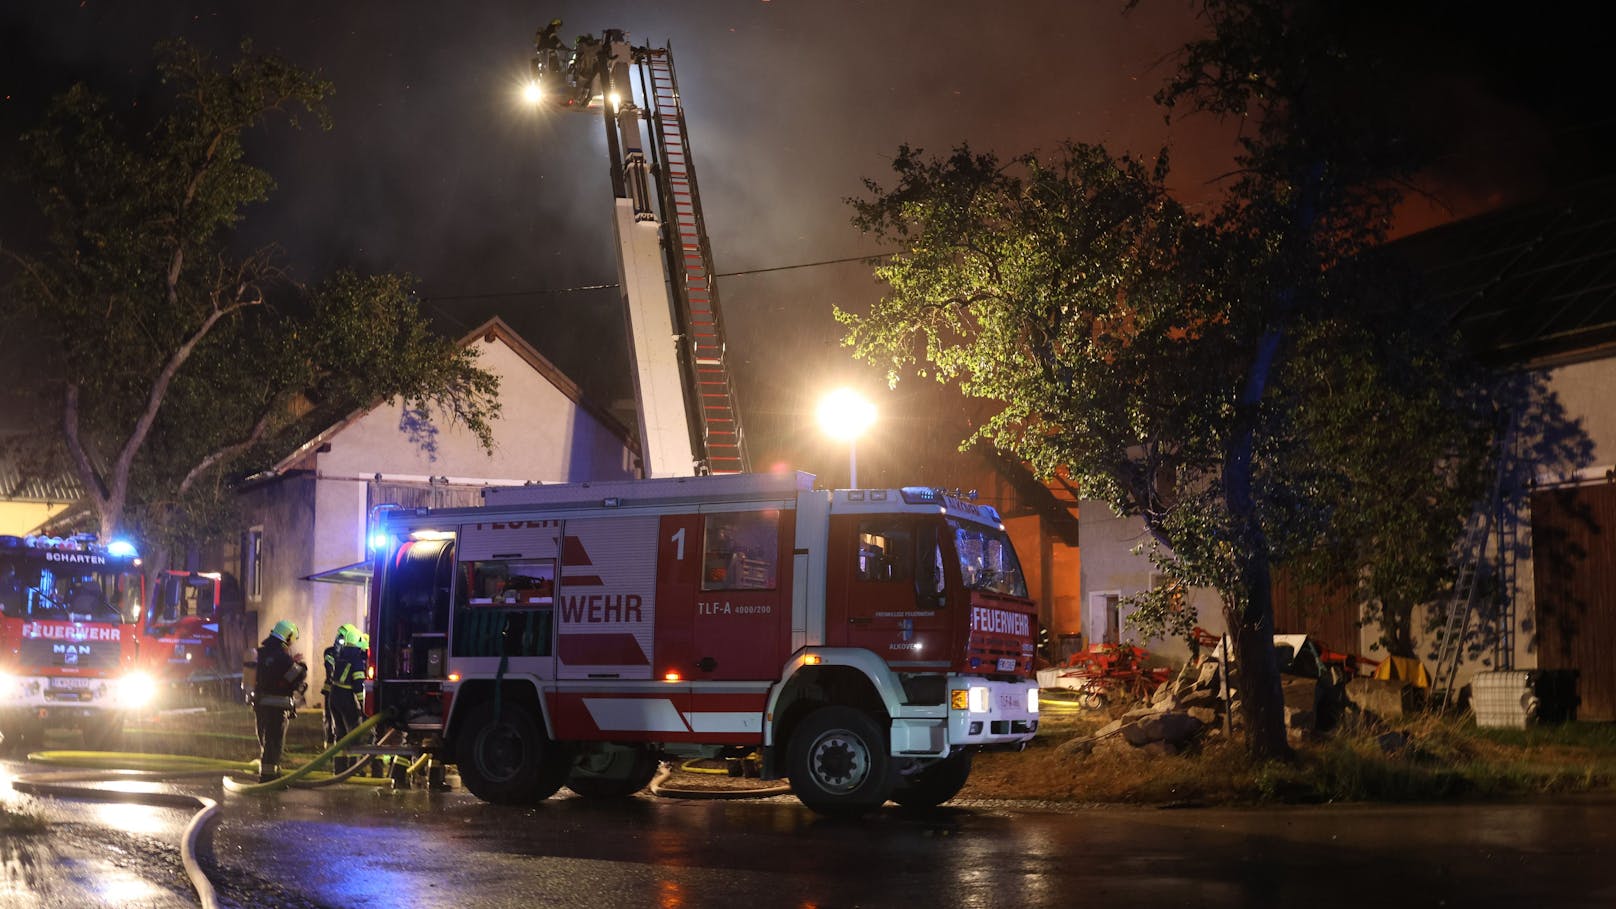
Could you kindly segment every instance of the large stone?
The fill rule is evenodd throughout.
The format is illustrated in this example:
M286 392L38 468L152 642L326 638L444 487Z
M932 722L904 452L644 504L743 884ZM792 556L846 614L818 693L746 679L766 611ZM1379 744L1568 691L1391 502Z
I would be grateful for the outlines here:
M1079 758L1088 756L1095 749L1096 739L1087 737L1076 737L1056 747L1057 754Z
M1301 709L1312 710L1315 705L1317 683L1315 679L1290 676L1282 676L1282 689L1285 708L1291 709Z
M1217 721L1217 711L1210 707L1188 707L1185 712L1191 717L1199 721L1205 726L1211 726Z
M1364 711L1384 718L1399 717L1404 714L1404 700L1407 683L1400 680L1386 680L1367 678L1353 678L1347 682L1346 691L1347 699Z
M1139 747L1153 740L1141 723L1131 723L1124 726L1121 731L1122 737L1132 746Z
M1108 737L1122 729L1125 724L1124 720L1118 719L1111 722L1096 732L1094 737L1099 738Z
M1149 741L1165 741L1176 746L1186 741L1200 731L1203 725L1199 720L1185 713L1173 712L1141 721L1140 726Z

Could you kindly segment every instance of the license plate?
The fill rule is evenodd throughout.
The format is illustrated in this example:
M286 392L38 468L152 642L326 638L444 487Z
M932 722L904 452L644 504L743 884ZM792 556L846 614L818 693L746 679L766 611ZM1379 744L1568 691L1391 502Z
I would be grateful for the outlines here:
M54 689L85 689L89 688L94 680L89 678L71 678L59 677L50 679L50 687Z
M1017 666L1017 660L1010 658L1001 658L997 660L997 669L1001 672L1012 672L1016 670Z

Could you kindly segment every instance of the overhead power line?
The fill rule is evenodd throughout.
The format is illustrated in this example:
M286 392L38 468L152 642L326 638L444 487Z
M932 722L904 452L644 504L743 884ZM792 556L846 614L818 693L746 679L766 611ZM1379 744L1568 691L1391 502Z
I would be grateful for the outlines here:
M560 288L540 288L512 291L458 294L434 294L423 296L427 300L433 302L459 301L559 295L619 288L618 282L579 285ZM713 277L720 278L746 276L800 269L811 268L888 258L893 253L881 253L775 266L713 273Z

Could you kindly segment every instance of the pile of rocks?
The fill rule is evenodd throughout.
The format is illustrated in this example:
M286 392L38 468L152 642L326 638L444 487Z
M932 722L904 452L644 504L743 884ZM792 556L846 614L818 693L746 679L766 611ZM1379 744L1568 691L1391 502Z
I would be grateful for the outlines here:
M1178 754L1202 738L1212 738L1241 727L1240 700L1229 695L1238 688L1238 668L1231 664L1226 668L1214 657L1186 664L1175 677L1161 684L1147 701L1133 707L1091 736L1074 739L1060 746L1062 753L1084 756L1100 751L1162 755ZM1359 679L1347 679L1327 670L1319 679L1284 675L1282 683L1286 728L1293 739L1331 730L1350 710L1389 716L1401 714L1404 683Z

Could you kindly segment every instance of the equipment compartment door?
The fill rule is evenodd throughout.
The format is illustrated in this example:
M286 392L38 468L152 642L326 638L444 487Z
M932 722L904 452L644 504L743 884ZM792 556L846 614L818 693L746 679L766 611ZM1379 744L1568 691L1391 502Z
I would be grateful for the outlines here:
M564 679L652 679L653 635L656 606L654 553L657 547L658 519L654 516L628 516L617 518L590 518L565 521L560 574L556 600L558 619L557 635L558 677Z

